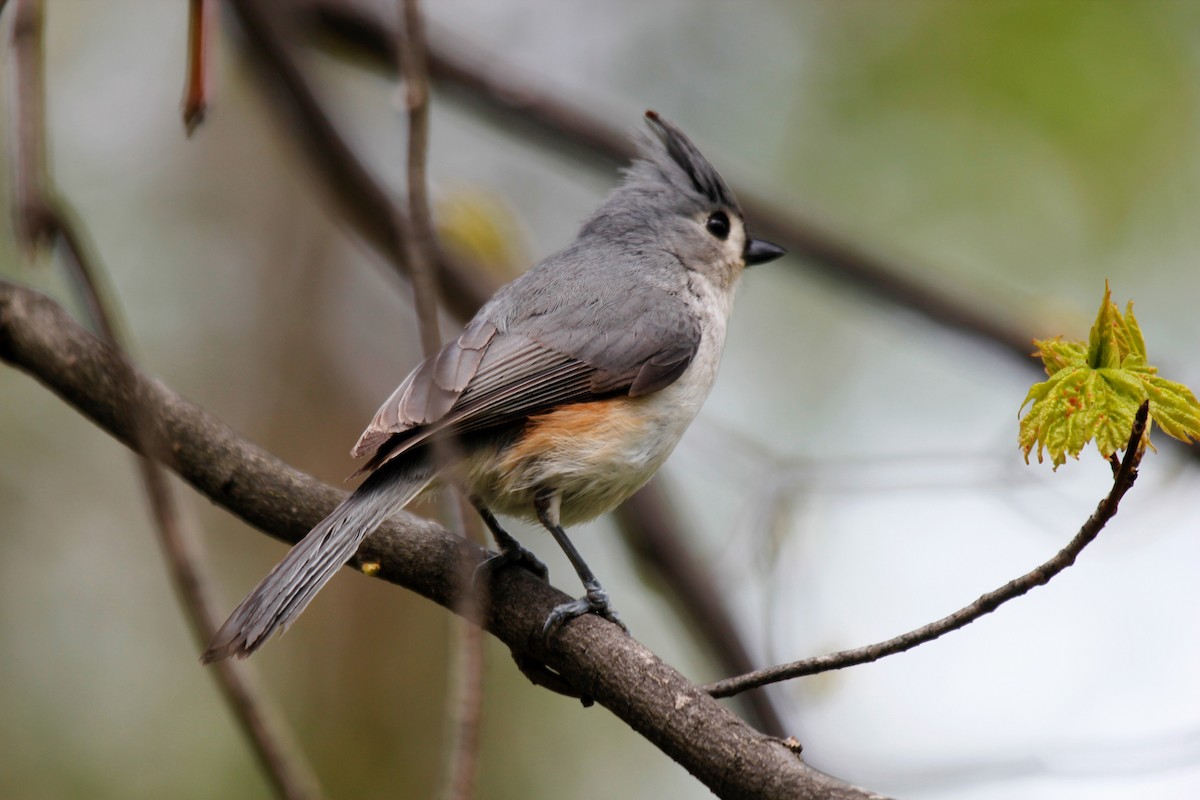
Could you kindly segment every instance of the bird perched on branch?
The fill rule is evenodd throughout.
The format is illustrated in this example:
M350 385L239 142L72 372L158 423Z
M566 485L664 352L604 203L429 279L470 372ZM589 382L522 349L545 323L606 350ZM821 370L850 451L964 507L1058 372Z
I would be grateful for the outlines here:
M547 640L568 620L590 611L620 623L607 595L563 529L612 510L646 483L665 461L707 397L715 379L737 282L744 268L781 257L783 249L749 235L740 206L716 170L677 127L650 110L645 114L651 133L621 183L583 225L574 242L497 292L458 336L414 369L382 406L353 449L353 456L366 458L364 482L306 536L238 606L202 655L205 662L251 654L276 631L289 625L375 528L433 483L450 481L464 488L496 539L500 551L481 566L488 569L520 562L544 577L546 568L500 526L494 514L536 519L549 530L570 560L587 592L583 598L555 607L544 624Z

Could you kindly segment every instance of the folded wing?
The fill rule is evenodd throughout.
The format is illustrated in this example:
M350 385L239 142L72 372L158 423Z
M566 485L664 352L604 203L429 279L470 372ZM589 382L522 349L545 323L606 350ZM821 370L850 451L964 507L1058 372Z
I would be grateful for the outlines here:
M412 371L380 409L351 452L356 457L370 457L360 472L369 472L435 436L455 435L503 427L555 406L622 394L641 396L663 389L686 371L700 344L700 324L674 296L651 290L624 299L619 308L598 308L593 304L565 306L531 317L503 332L487 319L476 319L457 337ZM604 325L595 324L598 313L608 321Z

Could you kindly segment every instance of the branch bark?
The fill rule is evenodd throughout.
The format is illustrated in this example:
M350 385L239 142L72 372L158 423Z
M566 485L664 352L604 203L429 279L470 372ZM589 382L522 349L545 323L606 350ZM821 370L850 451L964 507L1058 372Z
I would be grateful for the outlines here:
M206 496L259 529L287 542L297 541L345 496L268 454L160 382L134 370L129 382L119 380L121 356L83 329L53 301L29 289L0 280L0 359L29 373L128 447L137 448L139 426L150 425L166 448L161 462ZM788 744L754 730L617 627L593 616L582 617L563 629L552 652L545 649L540 634L542 621L554 606L570 598L519 569L497 574L483 626L521 657L543 661L582 695L593 697L723 798L880 798L808 767ZM452 610L457 607L461 558L481 562L486 551L427 521L402 512L367 539L351 564L364 572L407 587Z

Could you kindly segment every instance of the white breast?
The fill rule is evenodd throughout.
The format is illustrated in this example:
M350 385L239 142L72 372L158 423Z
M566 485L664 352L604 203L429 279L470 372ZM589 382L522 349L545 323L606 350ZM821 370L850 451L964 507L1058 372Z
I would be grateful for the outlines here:
M613 509L644 485L665 462L698 412L713 386L724 345L727 319L733 292L719 290L698 277L691 288L692 309L703 318L700 346L687 370L670 386L646 396L571 405L532 420L522 439L502 452L481 453L468 464L464 478L490 509L502 514L533 518L533 497L545 487L561 492L561 520L564 526L591 519Z

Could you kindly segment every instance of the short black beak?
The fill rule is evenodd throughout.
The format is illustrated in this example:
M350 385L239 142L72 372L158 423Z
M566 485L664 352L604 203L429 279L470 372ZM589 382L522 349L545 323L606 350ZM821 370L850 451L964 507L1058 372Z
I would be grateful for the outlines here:
M783 248L763 240L757 239L750 239L746 245L743 256L746 265L751 266L769 262L787 254Z

